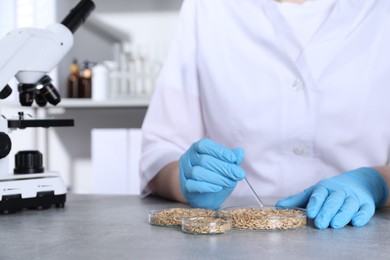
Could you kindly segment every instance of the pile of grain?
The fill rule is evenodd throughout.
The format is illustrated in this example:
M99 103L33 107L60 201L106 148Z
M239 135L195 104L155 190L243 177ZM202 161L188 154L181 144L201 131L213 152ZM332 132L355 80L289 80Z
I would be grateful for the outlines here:
M265 208L238 208L234 209L230 209L222 210L221 213L231 215L233 228L239 229L262 230L285 229L289 229L301 227L306 225L307 219L304 211L296 209L287 209Z
M217 212L213 210L204 209L196 208L173 208L157 211L152 211L149 215L149 220L150 224L154 225L163 226L181 226L182 222L182 218L197 217L204 216L202 217L210 216L214 216Z
M231 218L211 217L195 217L191 218L184 218L182 224L182 230L187 233L198 234L221 234L231 230L232 226L232 223Z

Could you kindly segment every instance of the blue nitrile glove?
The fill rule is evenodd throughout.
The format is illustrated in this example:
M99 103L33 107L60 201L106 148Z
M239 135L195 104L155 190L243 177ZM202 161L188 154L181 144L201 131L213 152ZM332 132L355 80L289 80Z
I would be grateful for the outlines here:
M232 150L215 143L209 139L202 139L191 146L181 157L179 161L180 169L180 185L181 191L187 201L192 207L214 209L218 209L235 188L238 181L242 180L245 176L244 170L239 166L243 159L244 155L243 150L238 148Z
M364 167L347 172L335 177L322 180L315 185L298 194L277 202L276 206L301 207L306 207L307 217L315 219L314 224L319 229L327 228L329 225L333 228L342 228L350 222L354 226L358 227L367 224L375 212L376 207L383 205L386 202L388 194L388 187L380 174L373 168Z

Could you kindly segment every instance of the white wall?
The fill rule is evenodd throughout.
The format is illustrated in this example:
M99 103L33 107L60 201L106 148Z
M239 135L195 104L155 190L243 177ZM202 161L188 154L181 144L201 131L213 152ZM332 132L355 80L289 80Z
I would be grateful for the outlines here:
M0 18L1 16L0 23L0 38L4 37L5 34L16 26L15 7L15 1L13 0L1 0L0 3Z
M120 14L107 13L97 14L96 16L108 24L128 33L135 44L148 44L159 43L170 44L173 35L177 20L178 14L177 12L159 12L130 13L118 13Z

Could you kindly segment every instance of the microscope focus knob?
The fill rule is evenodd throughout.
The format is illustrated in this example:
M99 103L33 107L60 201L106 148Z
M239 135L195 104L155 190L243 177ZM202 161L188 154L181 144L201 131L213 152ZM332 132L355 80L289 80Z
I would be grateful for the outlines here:
M0 132L0 159L4 158L10 153L12 145L11 140L7 134L3 132Z
M17 174L24 174L43 173L44 171L44 167L42 166L43 162L42 155L39 151L35 151L31 150L29 151L19 151L15 156L15 164L14 173Z

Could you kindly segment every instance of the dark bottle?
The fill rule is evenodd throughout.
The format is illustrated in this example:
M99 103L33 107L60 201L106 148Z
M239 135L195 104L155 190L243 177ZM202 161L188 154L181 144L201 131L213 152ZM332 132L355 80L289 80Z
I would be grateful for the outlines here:
M79 97L82 98L91 98L92 84L92 74L91 63L87 62L84 62L83 69L81 73L81 76L79 90Z
M67 89L68 93L67 94L68 98L78 98L79 96L79 83L80 79L79 74L80 76L80 71L78 63L76 59L74 59L72 64L70 66L70 73L68 79L68 85Z

